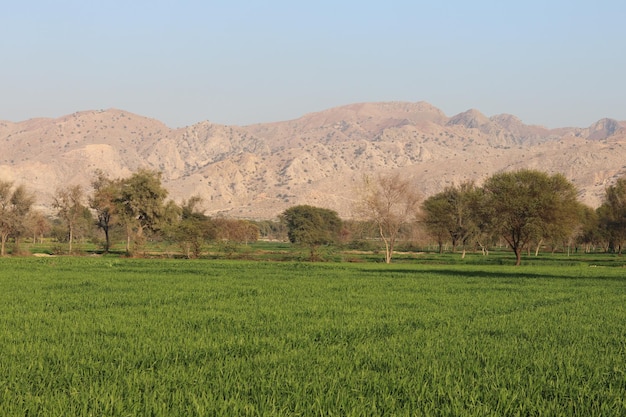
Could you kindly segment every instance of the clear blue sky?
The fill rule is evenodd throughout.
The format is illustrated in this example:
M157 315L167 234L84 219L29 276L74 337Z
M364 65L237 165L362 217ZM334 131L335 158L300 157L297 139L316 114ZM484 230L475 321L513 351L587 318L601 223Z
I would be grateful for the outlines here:
M0 120L19 121L34 117L56 117L76 111L115 107L160 120L174 128L204 121L239 125L292 119L311 112L350 103L370 101L428 101L450 116L474 107L489 116L500 113L512 113L531 125L586 127L604 116L626 121L626 2L622 0L526 0L341 1L148 0L1 0L0 27Z

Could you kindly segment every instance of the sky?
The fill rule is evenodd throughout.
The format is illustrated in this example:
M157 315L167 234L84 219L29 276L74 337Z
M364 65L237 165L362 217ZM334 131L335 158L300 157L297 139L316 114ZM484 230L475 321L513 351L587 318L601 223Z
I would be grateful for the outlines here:
M117 108L159 120L171 127L181 127L207 120L215 123L241 125L294 119L311 112L357 102L396 101L427 101L451 116L474 107L489 116L502 113L514 114L526 123L550 127L587 126L604 117L626 120L626 3L622 0L525 0L342 1L154 0L0 0L0 119L16 122L36 117L57 117L78 111Z

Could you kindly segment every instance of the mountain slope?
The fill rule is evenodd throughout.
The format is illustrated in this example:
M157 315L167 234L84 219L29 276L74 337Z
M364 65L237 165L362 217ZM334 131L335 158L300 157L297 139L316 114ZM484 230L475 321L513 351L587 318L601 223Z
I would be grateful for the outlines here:
M18 123L0 121L0 177L24 184L36 192L39 204L48 207L55 189L63 184L78 183L88 187L94 171L99 168L113 177L126 177L140 166L160 170L171 197L178 201L194 194L202 195L208 213L251 218L272 218L291 205L307 203L335 209L344 217L350 217L356 189L363 175L374 175L380 172L399 171L417 182L424 196L440 191L444 186L466 180L481 181L497 171L527 167L563 173L579 187L582 200L595 207L600 203L605 186L626 171L626 123L604 118L588 128L549 129L526 125L513 115L486 116L475 109L450 117L428 103L389 102L353 104L306 115L291 121L245 126L228 126L204 122L183 129L170 129L161 122L116 109L80 112L56 119L34 119Z

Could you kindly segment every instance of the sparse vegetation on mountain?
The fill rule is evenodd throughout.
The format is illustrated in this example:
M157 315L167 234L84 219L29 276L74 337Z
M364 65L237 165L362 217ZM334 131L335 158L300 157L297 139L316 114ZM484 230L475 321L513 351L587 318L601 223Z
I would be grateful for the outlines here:
M158 121L114 109L81 112L55 119L38 119L17 123L7 123L1 133L0 177L25 185L37 195L40 208L50 209L55 188L68 184L79 184L88 189L94 170L99 169L112 178L127 177L141 167L162 172L162 182L172 199L179 202L193 195L200 195L205 202L207 214L261 220L273 219L290 206L304 204L331 208L343 218L352 217L356 186L363 173L371 176L399 172L416 180L425 199L448 186L472 180L480 187L485 179L497 172L528 168L563 174L579 188L581 201L595 208L601 204L605 188L626 173L626 122L607 119L586 128L570 127L555 129L526 125L512 115L485 116L474 110L449 117L428 103L356 103L305 115L295 120L246 126L227 126L206 122L179 129L169 129Z

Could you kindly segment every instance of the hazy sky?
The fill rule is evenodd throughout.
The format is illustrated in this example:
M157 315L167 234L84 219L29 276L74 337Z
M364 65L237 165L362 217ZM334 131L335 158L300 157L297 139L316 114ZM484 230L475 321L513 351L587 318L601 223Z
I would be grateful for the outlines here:
M245 124L293 119L306 113L355 102L376 101L428 101L450 116L474 107L489 116L500 113L512 113L527 123L549 126L587 126L605 116L626 121L626 2L622 0L513 0L347 1L139 0L0 0L0 119L18 121L34 117L56 117L80 110L118 108L160 120L175 128L205 120L227 124Z

